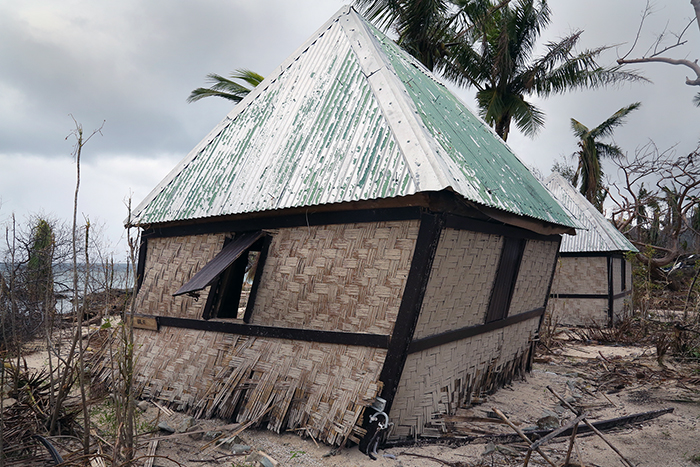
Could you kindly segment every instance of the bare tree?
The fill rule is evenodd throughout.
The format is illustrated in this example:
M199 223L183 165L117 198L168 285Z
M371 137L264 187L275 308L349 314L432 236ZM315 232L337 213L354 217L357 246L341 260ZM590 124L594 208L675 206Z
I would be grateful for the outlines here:
M680 240L682 235L689 231L693 232L692 217L700 202L700 146L687 155L677 155L673 147L662 152L651 142L635 151L633 160L621 159L614 161L622 175L619 182L613 183L609 192L609 196L616 206L612 213L614 222L620 230L628 234L640 249L638 259L652 268L662 267L676 260L683 251ZM658 238L640 235L641 229L658 222L658 229L661 234ZM645 253L650 247L656 254L649 256ZM649 209L653 216L649 218Z
M651 6L648 0L642 15L642 18L634 41L630 49L624 56L617 60L617 64L662 63L684 66L691 70L695 75L694 79L686 76L686 84L692 86L700 86L700 66L697 59L691 60L684 58L673 58L669 53L675 53L681 47L687 44L686 34L695 21L700 29L700 0L691 0L695 15L685 26L680 32L676 32L664 31L656 37L653 43L649 46L645 52L638 54L635 51L638 45L645 21L652 13ZM695 104L700 106L700 93L698 93L694 99ZM670 43L666 40L669 35L673 38ZM634 58L633 53L637 54L638 56Z
M75 128L68 137L74 136L76 140L73 153L76 161L76 184L74 196L72 235L73 277L73 308L76 318L76 326L75 331L68 354L64 362L64 370L60 377L60 383L49 425L49 431L53 433L56 429L59 414L63 404L70 391L72 381L75 376L74 361L76 348L81 356L77 370L81 383L84 383L84 368L82 356L82 314L79 309L78 288L78 239L77 216L78 198L80 183L80 161L83 147L95 134L100 133L104 123L85 139L82 127L73 117ZM85 422L85 430L89 435L89 415L86 408L84 412ZM84 441L84 453L88 455L89 445L87 435ZM84 384L81 384L81 394L84 394Z

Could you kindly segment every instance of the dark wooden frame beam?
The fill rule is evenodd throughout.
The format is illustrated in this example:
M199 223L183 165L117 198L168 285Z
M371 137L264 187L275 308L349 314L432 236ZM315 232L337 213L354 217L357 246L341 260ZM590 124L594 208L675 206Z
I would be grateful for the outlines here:
M431 214L423 214L416 242L415 249L405 287L384 365L379 379L384 385L381 397L386 401L385 412L389 412L395 396L408 354L408 350L415 330L429 279L430 273L444 223L442 216Z
M610 295L604 294L577 294L561 293L551 295L551 298L572 299L601 299L608 300Z
M142 235L146 237L166 237L266 229L319 225L329 225L336 224L419 219L422 213L430 211L426 207L411 206L405 207L366 209L328 212L329 211L290 214L281 216L256 218L240 220L231 220L211 221L203 223L154 228L145 228ZM463 216L449 214L445 216L445 227L506 236L514 238L523 238L539 240L552 240L556 235L550 236L544 235L499 223L491 223L486 221Z
M504 319L477 326L466 327L415 340L410 344L408 352L411 354L456 341L465 339L496 330L524 321L535 318L538 318L544 314L545 308L541 307L530 311L510 316Z
M286 328L254 325L238 322L215 320L203 320L172 317L140 315L136 313L135 317L155 319L159 327L171 327L241 335L303 341L344 345L360 346L385 349L389 347L389 336L385 335L315 330L295 328Z
M560 252L559 256L564 258L569 257L603 257L624 258L624 252Z

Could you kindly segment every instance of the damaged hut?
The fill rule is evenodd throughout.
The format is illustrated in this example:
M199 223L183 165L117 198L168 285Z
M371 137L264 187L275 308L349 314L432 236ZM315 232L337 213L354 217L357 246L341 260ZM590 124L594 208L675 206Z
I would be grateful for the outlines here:
M137 207L129 224L142 228L136 308L137 383L144 397L156 398L195 415L264 423L270 430L298 430L331 445L362 438L364 409L379 400L394 426L392 437L418 436L430 430L435 414L447 413L470 400L471 395L496 387L527 367L551 285L561 235L576 226L547 191L492 131L420 64L349 7L337 13L226 116Z
M554 172L543 182L556 199L568 210L570 217L580 225L575 236L564 235L561 243L559 259L552 287L548 310L554 320L560 324L571 326L608 326L620 322L629 310L632 291L632 268L626 254L638 251L621 232L561 175Z

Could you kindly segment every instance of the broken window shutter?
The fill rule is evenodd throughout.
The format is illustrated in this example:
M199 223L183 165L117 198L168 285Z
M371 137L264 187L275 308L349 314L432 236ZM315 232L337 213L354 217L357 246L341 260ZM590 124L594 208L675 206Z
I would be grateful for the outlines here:
M213 283L223 271L224 271L258 240L265 234L261 230L254 232L247 232L241 235L231 242L226 245L222 250L172 296L177 296L185 294L190 294L203 289Z

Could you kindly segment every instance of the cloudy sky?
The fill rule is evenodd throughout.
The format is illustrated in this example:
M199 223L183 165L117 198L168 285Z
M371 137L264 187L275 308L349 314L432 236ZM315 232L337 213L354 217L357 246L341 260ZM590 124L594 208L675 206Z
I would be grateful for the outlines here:
M129 197L136 206L150 191L233 107L228 101L209 98L190 105L185 101L191 90L203 85L206 73L226 74L238 68L249 68L266 76L347 2L336 0L197 0L118 0L91 1L79 0L0 0L0 225L4 226L14 213L19 224L35 213L70 221L76 174L72 157L74 117L88 134L104 125L83 149L79 211L80 221L88 217L93 225L99 225L118 257L126 250L122 225ZM700 140L699 111L690 101L699 89L684 85L688 69L659 64L637 66L654 84L629 84L609 90L577 92L536 102L546 112L546 128L534 140L512 132L508 143L524 162L547 176L554 161L572 153L577 148L568 123L572 117L593 128L621 107L640 101L642 105L616 133L616 142L630 153L651 139L662 149L675 145L680 153L690 152ZM584 29L582 49L611 43L621 46L606 53L602 61L608 65L627 50L635 35L645 0L623 2L551 0L552 22L543 39L552 41L576 29ZM688 1L657 2L641 36L639 50L644 51L662 30L680 31L692 17L693 10ZM695 25L687 33L688 44L674 54L674 58L700 58L700 33ZM475 107L472 90L456 90L471 108Z

